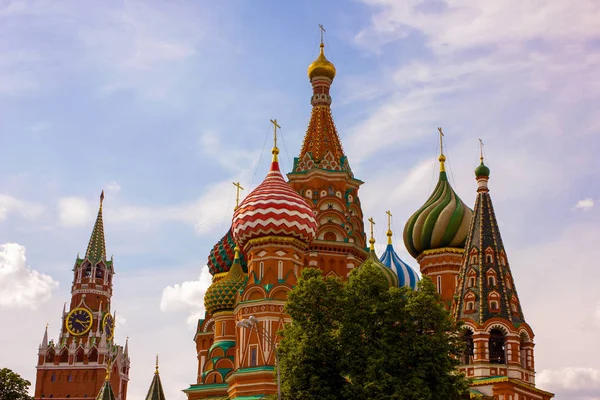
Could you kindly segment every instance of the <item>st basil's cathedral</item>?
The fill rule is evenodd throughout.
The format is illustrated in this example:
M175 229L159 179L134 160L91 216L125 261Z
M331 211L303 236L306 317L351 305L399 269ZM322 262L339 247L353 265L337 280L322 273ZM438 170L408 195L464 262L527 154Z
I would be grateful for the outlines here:
M322 41L319 56L308 68L308 76L313 89L311 116L301 149L286 180L278 165L277 121L273 120L275 135L271 164L264 180L240 202L236 202L231 227L209 252L207 265L213 278L204 298L205 316L198 321L194 339L198 364L194 383L183 390L189 400L210 399L258 400L277 393L276 360L277 332L292 320L283 311L288 292L293 289L303 268L314 267L322 270L324 276L347 277L352 270L368 263L374 264L383 272L390 286L416 288L420 276L394 251L388 213L388 243L380 258L375 254L373 234L367 243L359 194L363 182L354 176L332 117L330 89L337 69L325 56ZM403 239L407 250L418 262L421 275L429 277L435 285L443 303L456 319L464 323L463 338L467 346L458 369L471 379L471 398L483 396L500 400L549 400L555 395L535 387L534 332L525 320L493 207L488 184L490 172L483 159L475 171L477 197L473 210L462 201L447 179L440 128L439 179L431 195L404 225ZM106 259L101 205L86 256L75 261L71 306L62 313L62 329L58 342L48 341L47 332L39 349L35 398L90 398L126 400L129 365L128 348L114 344L114 316L111 312L113 261ZM164 400L157 362L155 373L146 400Z

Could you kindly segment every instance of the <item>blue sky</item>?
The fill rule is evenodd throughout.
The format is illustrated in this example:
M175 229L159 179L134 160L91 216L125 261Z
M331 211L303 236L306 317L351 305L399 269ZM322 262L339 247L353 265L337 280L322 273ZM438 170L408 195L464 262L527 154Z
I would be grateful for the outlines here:
M483 139L491 172L490 189L525 315L535 333L538 386L558 393L557 398L600 399L600 348L595 343L600 331L600 293L597 289L600 227L600 187L595 169L600 148L600 98L598 4L595 0L541 2L516 0L500 2L389 0L276 2L139 1L65 2L0 0L0 311L13 329L0 331L0 350L6 365L33 381L36 351L47 321L52 335L58 335L61 306L69 297L72 264L78 252L85 252L102 189L106 189L105 220L108 253L114 254L117 272L113 305L119 315L118 342L129 336L132 362L129 400L142 399L151 381L155 353L160 353L163 383L170 399L185 398L179 391L195 380L193 322L203 312L202 295L210 280L204 267L209 250L228 228L235 193L231 182L239 180L246 189L256 186L267 172L271 117L283 126L282 169L287 172L300 148L309 117L311 88L305 70L318 53L318 23L326 26L326 54L339 71L332 87L333 113L348 158L356 176L365 182L360 192L365 216L374 216L378 243L385 243L385 210L394 213L395 246L402 258L415 267L400 238L405 220L424 202L433 187L436 172L437 126L443 126L452 185L467 204L474 203L476 184L472 172L478 161L478 137Z

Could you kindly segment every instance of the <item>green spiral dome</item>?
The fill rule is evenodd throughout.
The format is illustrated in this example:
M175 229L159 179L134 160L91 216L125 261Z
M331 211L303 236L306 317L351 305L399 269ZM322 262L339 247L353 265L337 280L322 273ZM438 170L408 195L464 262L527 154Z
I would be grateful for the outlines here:
M448 247L455 248L463 248L465 244L473 211L466 206L452 188L448 180L443 165L443 160L439 159L442 163L439 180L433 192L425 204L410 217L405 226L403 235L405 245L410 254L416 258L424 251Z
M390 287L399 287L399 279L395 272L380 261L375 252L372 247L366 259L358 268L361 268L368 265L373 265L377 267L381 271L385 277Z
M237 293L244 287L247 280L247 276L243 271L238 254L237 253L234 262L226 276L222 279L212 284L207 290L204 299L205 309L209 314L213 314L218 311L231 310L235 307Z

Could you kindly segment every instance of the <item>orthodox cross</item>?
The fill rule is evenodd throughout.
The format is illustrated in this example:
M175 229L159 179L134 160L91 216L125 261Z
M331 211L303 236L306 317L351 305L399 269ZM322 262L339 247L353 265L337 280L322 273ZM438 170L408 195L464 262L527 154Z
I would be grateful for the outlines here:
M276 119L270 119L270 121L274 126L274 148L277 148L277 128L281 129L281 128L280 124L279 126Z
M482 140L482 139L479 138L480 146L480 159L482 163L483 161L483 148L484 144Z
M389 210L387 211L386 212L386 213L388 217L388 231L391 231L391 219L392 215L390 210Z
M323 35L325 31L326 33L326 31L322 24L317 25L319 26L320 30L320 34L321 44L323 44Z
M441 127L438 127L438 129L440 136L440 154L443 155L443 139L444 135Z
M233 184L236 188L236 204L235 208L236 210L239 206L239 200L240 190L244 190L245 189L241 186L240 182L233 182Z
M369 223L370 223L370 227L371 239L374 239L374 235L373 230L375 223L375 222L372 217L368 219Z

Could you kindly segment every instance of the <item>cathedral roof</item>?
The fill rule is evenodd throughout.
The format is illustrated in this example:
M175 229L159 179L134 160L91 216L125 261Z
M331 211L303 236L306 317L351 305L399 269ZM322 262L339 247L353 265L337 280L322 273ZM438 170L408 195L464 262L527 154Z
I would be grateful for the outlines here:
M393 271L397 275L399 283L399 287L406 286L416 290L419 278L416 272L397 255L391 243L389 243L386 248L380 259L382 263Z
M408 219L404 229L404 242L407 249L412 256L416 258L424 251L448 247L453 248L464 248L472 212L454 191L448 180L444 165L445 157L442 153L440 157L440 172L438 182L433 192L423 206Z
M207 290L204 299L205 309L209 314L213 314L214 312L233 309L236 303L236 295L244 286L247 280L247 276L242 269L239 257L239 251L237 251L235 255L234 261L227 275L222 279L213 283Z
M214 245L209 255L207 264L211 275L225 273L229 271L234 261L235 251L234 252L235 244L233 236L232 228L230 227L226 234ZM247 267L244 254L241 250L240 255L240 263L244 272L247 272Z
M315 61L308 66L308 76L311 80L315 77L326 77L333 80L336 74L336 69L333 63L332 63L325 57L324 52L324 45L322 42L320 45L320 51L319 55Z
M104 197L104 191L102 191L100 198L100 205L96 221L95 222L92 233L86 252L86 257L90 262L95 263L99 261L106 261L106 248L104 232L102 212L102 205Z
M371 249L366 259L358 268L361 268L367 265L373 265L377 267L381 271L385 277L390 287L399 287L399 281L398 277L394 271L379 260L376 255L374 249Z
M270 170L263 182L254 189L241 203L235 211L233 219L233 235L239 246L243 248L250 240L268 236L280 236L296 238L307 244L311 242L316 235L317 225L314 213L305 200L297 193L291 187L284 179L280 171L277 156L279 150L275 147L273 151L273 159Z
M154 375L150 386L147 394L144 400L166 400L160 378L158 367L158 357L157 355L156 367Z
M498 317L509 321L518 326L524 319L511 271L503 244L487 184L489 171L487 175L478 175L479 186L473 216L465 246L465 257L459 273L459 277L453 307L454 316L458 319L470 319L482 324L492 318Z
M97 396L96 395L96 400L116 400L116 397L110 383L110 372L111 364L109 359L107 364L107 368L106 377L104 382Z

